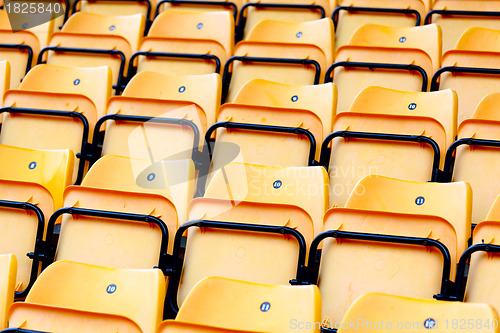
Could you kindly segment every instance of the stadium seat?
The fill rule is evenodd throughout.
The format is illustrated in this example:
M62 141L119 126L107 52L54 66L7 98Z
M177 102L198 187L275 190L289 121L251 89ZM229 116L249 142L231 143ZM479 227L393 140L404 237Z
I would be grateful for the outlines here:
M84 179L81 185L95 188L161 195L174 203L177 213L179 225L188 220L186 216L188 207L195 193L195 169L192 160L158 160L156 161L132 159L118 156L108 155L99 159L91 168ZM120 173L115 171L120 169ZM173 234L168 236L173 238Z
M0 254L7 254L11 253L15 255L17 259L17 276L15 284L16 298L24 298L38 274L40 265L41 243L45 238L45 225L54 210L54 203L50 192L42 186L34 183L19 181L0 180L0 219L2 232L0 234Z
M242 331L233 329L226 329L217 327L198 324L194 324L172 320L162 322L158 329L158 333L180 333L184 332L203 333L258 333L246 330Z
M155 20L147 35L142 42L138 52L132 58L128 77L132 77L134 72L151 71L169 74L186 75L195 75L215 73L220 73L220 69L224 67L227 59L232 56L234 41L234 18L228 13L223 11L217 12L197 12L173 10L169 10L160 14Z
M237 104L252 105L259 105L273 107L293 108L310 110L319 117L323 125L323 137L326 137L332 130L332 126L333 118L336 114L337 94L336 86L330 83L315 85L294 85L283 83L279 83L260 79L256 79L247 82L238 92L234 99L233 103Z
M338 333L359 332L377 332L381 330L400 330L444 332L458 332L466 328L473 331L478 330L484 332L498 332L496 322L498 322L498 314L492 307L485 304L471 304L456 302L437 301L405 297L379 293L367 293L356 300L342 320L342 324L339 328Z
M1 312L0 321L0 329L5 329L8 324L8 312L11 306L14 302L14 294L16 282L16 273L17 265L16 256L12 254L4 254L0 256L0 314Z
M9 62L6 60L2 60L4 61L0 61L0 93L2 97L0 102L2 103L3 106L3 97L6 90L10 89L10 78L11 68Z
M85 12L103 15L114 15L125 16L137 14L142 14L146 19L147 22L155 12L153 7L157 0L119 1L113 0L112 1L92 0L78 0L73 2L73 9L76 9Z
M40 184L50 192L54 201L54 210L62 207L63 201L63 192L66 187L72 184L72 177L75 160L74 153L69 150L39 150L0 145L0 155L3 161L9 161L9 163L0 163L0 179L6 180L23 181Z
M424 3L420 0L407 0L403 1L397 0L342 0L334 11L332 16L336 30L336 41L337 49L348 43L353 33L361 26L368 23L385 25L390 26L411 26L420 25L424 17L426 11Z
M500 221L500 195L499 195L491 206L485 219L485 221Z
M38 63L45 62L49 64L64 66L86 67L109 66L113 75L113 83L118 93L124 81L123 76L127 71L128 62L133 53L137 51L140 42L142 38L145 24L145 17L139 14L127 16L108 16L82 12L78 12L71 16L65 24L62 30L52 36L48 47L41 51Z
M500 29L500 23L498 18L500 10L500 1L484 1L440 0L434 2L432 10L428 12L424 23L434 23L440 26L443 32L443 53L444 53L454 48L463 33L468 29L478 27L494 29ZM491 15L487 14L491 11Z
M500 31L480 30L474 29L464 33L457 44L457 48L447 51L443 57L442 68L435 73L431 83L431 91L448 89L452 89L457 92L459 101L458 118L458 124L467 119L471 118L473 112L483 97L492 93L498 92L500 88L500 61L499 63L500 47L493 41L500 36ZM483 38L477 36L483 34Z
M18 327L35 330L57 332L155 332L161 320L165 290L165 278L159 269L134 270L109 268L65 261L60 261L51 265L42 272L24 302L14 303L9 313L9 327Z
M353 208L389 212L438 216L449 222L455 228L457 236L457 254L463 253L467 247L468 241L471 235L472 190L466 182L444 183L416 182L402 180L379 176L368 176L361 180L350 196L346 204L346 208Z
M239 163L231 163L217 171L207 186L204 197L230 200L235 202L246 201L285 204L295 205L305 210L312 218L314 225L314 235L318 234L322 231L323 223L323 217L328 205L328 180L326 170L321 167L270 167Z
M446 155L446 164L444 169L446 181L466 181L471 185L474 196L472 214L472 222L476 224L485 219L488 210L500 192L500 181L495 166L500 160L499 137L498 133L500 122L498 101L500 101L499 94L492 94L484 97L470 119L464 120L460 125L458 131L458 140L452 144Z
M253 283L217 277L212 277L200 281L190 293L179 310L174 322L182 322L194 324L205 325L237 331L241 329L262 332L295 332L299 326L307 323L315 327L301 328L301 332L320 332L319 322L321 309L319 292L316 286L289 286ZM168 320L161 325L168 324Z
M165 11L174 10L184 11L201 12L215 12L226 11L232 15L236 24L238 19L238 14L240 10L245 3L245 0L235 0L229 1L225 0L221 1L208 1L202 0L198 2L193 3L188 0L178 0L174 1L170 0L157 0L156 12L156 16Z

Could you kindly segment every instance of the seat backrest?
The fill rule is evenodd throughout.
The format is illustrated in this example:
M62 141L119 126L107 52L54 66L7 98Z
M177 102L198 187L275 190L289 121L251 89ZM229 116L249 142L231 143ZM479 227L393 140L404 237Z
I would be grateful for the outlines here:
M205 279L198 283L189 295L177 315L176 320L199 324L215 326L230 329L239 329L274 332L294 332L293 323L316 323L320 321L320 296L316 286L288 286L252 283L215 277ZM316 326L302 331L309 332L319 332L319 325L312 325Z
M367 24L358 28L350 38L349 45L361 46L386 47L401 48L420 49L424 51L431 57L433 66L433 72L439 69L441 64L441 57L442 35L440 27L434 24L414 27L397 27L373 24Z
M221 44L224 48L228 58L232 55L234 43L234 20L232 15L225 11L205 12L199 12L176 10L167 10L156 17L148 33L148 37L154 37L177 38L203 40L214 40Z
M335 39L333 23L329 17L324 19L302 22L291 22L272 20L264 20L257 24L248 34L245 39L247 41L296 44L310 44L318 46L324 53L326 58L327 66L332 65L335 46Z
M27 70L36 64L36 57L39 55L40 47L37 37L32 33L26 30L22 31L14 32L10 30L0 30L0 37L2 41L2 44L13 45L23 45L15 48L0 48L0 59L8 61L10 66L10 70L9 74L10 82L6 89L17 89L26 73ZM27 48L30 48L33 54L33 58L31 63L29 63L29 53Z
M86 311L125 316L136 322L144 332L155 332L161 320L163 311L163 303L165 292L165 279L160 269L144 269L140 270L128 269L118 269L64 261L60 261L52 264L41 273L26 298L26 302Z
M146 17L148 8L147 3L140 1L122 1L110 0L106 1L82 0L80 2L80 11L85 12L93 13L103 15L131 15L140 13L142 16ZM156 2L156 0L151 1L152 11L154 11L154 5Z
M457 50L485 51L492 52L500 52L500 30L489 29L480 27L472 27L465 31L460 37L454 49Z
M166 320L160 325L158 329L158 333L180 333L184 332L205 333L252 333L251 331L243 330L245 331L240 331L232 329L226 329L218 327L196 324L174 320Z
M82 185L97 188L162 195L173 202L176 208L178 217L179 225L185 222L188 206L193 197L195 189L195 172L194 163L190 160L156 161L132 159L112 155L108 155L99 159L91 168L82 182ZM115 171L120 169L120 173Z
M204 197L231 200L236 202L243 201L265 202L297 205L310 214L314 224L314 236L322 231L323 217L328 205L328 181L325 169L321 167L272 167L232 162L216 172L207 187Z
M5 180L24 181L40 184L50 192L54 201L54 210L62 207L63 201L63 190L72 183L72 177L76 158L73 152L69 150L39 150L0 145L0 156L10 163L0 163L0 178Z
M472 189L466 182L444 183L416 182L396 179L380 176L367 176L360 181L347 200L346 207L392 212L431 215L439 216L451 223L456 230L458 243L457 248L458 253L462 253L467 248L467 242L471 235Z
M111 86L111 70L107 67L82 68L70 67L63 67L43 64L38 65L31 69L24 79L19 88L20 90L24 90L44 92L77 94L86 96L94 103L97 111L97 116L100 117L105 114L106 106L108 100L111 96L112 87Z
M210 126L216 121L216 113L220 105L221 93L221 80L220 75L214 73L205 75L188 75L184 76L174 75L170 75L146 71L137 74L131 80L123 92L122 96L146 98L152 98L172 100L180 100L193 102L200 106L205 112L207 117L207 125Z
M484 97L477 106L473 114L472 119L494 120L496 121L500 120L500 107L499 109L500 103L500 93L493 93Z
M492 327L489 323L498 321L498 315L492 307L485 304L472 304L457 302L438 301L414 298L378 293L367 293L355 301L342 320L343 323L356 322L355 328L345 324L339 328L339 333L356 332L362 329L367 332L375 332L380 329L382 321L384 329L390 327L415 331L424 331L431 329L436 332L449 332L452 328L453 321L452 317L466 322L482 323L488 323L486 327L481 325L483 332L497 332L496 324Z
M336 112L337 96L337 90L335 85L330 83L315 85L294 85L269 81L261 79L254 79L243 85L235 97L233 102L239 104L256 105L304 109L312 111L320 118L323 124L323 138L331 133L333 118Z
M14 302L14 294L16 283L16 279L17 263L16 256L12 254L4 254L0 256L0 308L1 312L0 321L0 329L4 329L8 327L8 313L11 306Z
M10 76L11 70L9 62L6 60L2 60L4 61L0 61L0 93L2 97L1 100L3 106L3 97L6 90L10 89L10 81L11 77Z
M487 221L500 221L500 195L499 195L491 206L489 211L485 219Z

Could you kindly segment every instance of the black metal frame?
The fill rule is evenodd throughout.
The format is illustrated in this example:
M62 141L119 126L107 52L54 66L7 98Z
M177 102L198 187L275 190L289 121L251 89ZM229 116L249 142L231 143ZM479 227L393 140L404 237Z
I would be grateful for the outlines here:
M205 228L210 228L226 230L235 230L267 233L289 235L293 237L297 240L299 247L299 254L298 258L296 279L289 282L293 284L303 284L306 271L305 265L306 247L306 243L304 238L301 233L294 229L280 226L262 225L204 220L194 220L187 222L180 226L176 233L174 243L171 268L167 270L167 275L170 276L167 292L167 296L165 300L165 309L166 317L177 314L178 310L177 297L178 288L183 266L183 260L180 256L180 251L182 244L182 238L186 230L192 227ZM189 244L185 244L182 248L186 248Z
M17 202L4 200L0 200L0 207L3 207L20 210L30 211L34 212L37 218L37 225L36 238L33 250L34 251L26 254L32 260L32 264L30 276L30 280L28 284L24 290L19 292L17 290L15 293L15 298L22 298L26 297L28 293L35 281L37 277L40 264L45 258L45 255L41 253L41 247L43 243L43 236L45 224L45 221L43 213L40 208L30 203L26 202Z
M322 144L319 164L323 166L328 171L331 151L328 147L331 141L336 138L353 138L373 140L381 140L394 141L407 142L424 143L430 145L434 153L432 171L431 181L436 182L440 173L439 167L440 159L440 150L438 144L432 139L428 137L415 135L404 135L392 134L374 133L362 132L338 131L327 136Z
M455 294L449 297L450 300L459 301L463 301L465 293L465 291L468 275L468 264L472 255L476 252L500 253L500 246L491 244L477 244L471 246L465 250L461 257L457 266L456 282L455 284L456 288L455 290Z
M320 65L315 60L309 59L302 59L280 58L258 57L237 56L233 56L227 60L226 64L224 68L223 76L222 81L222 89L221 104L225 103L228 93L232 72L229 72L229 67L234 61L247 62L270 63L276 63L289 64L300 65L315 66L315 72L314 85L319 84L320 75L321 71Z
M51 332L32 330L28 329L16 328L8 328L1 331L0 332L1 333L49 333Z
M309 254L308 267L309 272L308 281L311 284L317 284L321 259L321 255L318 249L319 244L326 238L346 239L370 241L384 243L418 245L426 247L435 247L440 251L443 257L443 268L440 294L433 296L436 298L442 299L448 295L451 284L449 279L451 264L451 260L449 252L445 245L436 240L425 238L387 235L340 231L334 230L324 232L316 236L311 245Z
M241 9L239 15L239 19L236 34L236 41L239 41L243 39L244 31L246 23L246 19L245 12L248 7L265 8L291 9L301 9L319 11L321 14L321 19L325 17L325 9L321 6L313 4L289 4L267 3L259 3L249 2L244 5Z
M417 71L421 75L422 79L422 84L421 91L426 93L428 82L428 76L425 70L421 67L416 65L410 64L400 64L378 63L355 62L345 61L336 62L329 67L325 75L325 83L329 82L333 82L331 75L335 69L335 68L340 67L353 68L351 67L362 68L367 68L371 70L376 69L389 69L409 71Z
M14 113L36 115L45 115L57 117L65 117L74 119L77 118L82 122L83 128L81 148L80 152L75 155L80 159L79 163L78 172L77 178L74 185L78 185L82 182L88 146L89 126L88 120L86 118L83 114L73 111L61 111L51 110L33 109L23 108L5 107L0 109L0 114L5 113Z
M439 91L439 85L438 80L441 74L445 72L457 73L478 74L483 74L500 75L500 69L488 68L461 67L451 66L443 67L436 71L436 72L432 78L431 83L430 91Z
M213 6L230 7L233 11L233 15L235 23L237 19L237 11L238 11L237 7L233 2L225 1L213 1L179 0L162 0L157 3L157 5L155 15L156 18L159 15L161 6L165 3L178 4L198 5L207 6Z
M444 172L444 182L451 182L453 176L455 157L455 152L458 147L462 145L476 146L495 147L500 148L500 141L494 140L489 140L470 138L465 138L454 141L448 149L445 157Z
M79 53L88 54L104 54L112 56L119 56L121 61L116 84L112 86L115 90L117 96L120 94L124 81L124 71L126 59L124 54L120 51L116 50L94 49L76 48L61 47L51 46L47 46L40 51L38 59L37 64L41 64L46 63L43 59L44 54L49 51L60 52Z
M54 227L56 222L59 217L65 214L87 216L112 219L150 223L157 225L160 229L162 236L160 248L159 260L157 268L161 269L164 273L167 271L169 263L169 256L167 252L169 235L167 225L160 219L150 215L146 215L108 211L70 207L65 207L56 211L50 218L47 225L46 248L45 257L43 261L43 270L54 261L59 236L53 244L52 242L54 238Z
M28 45L22 44L0 44L0 49L12 49L27 50L28 54L28 59L25 73L27 74L31 68L33 60L33 52L32 48Z
M186 119L165 118L157 117L139 116L115 114L109 114L102 117L97 121L94 129L91 153L87 157L91 162L91 164L95 163L99 158L98 150L99 132L103 123L109 120L144 123L145 122L150 122L162 124L167 124L183 126L187 126L191 128L194 134L192 159L196 163L199 159L200 153L197 148L200 143L200 135L199 130L194 123Z
M416 10L412 9L396 8L385 8L363 7L343 6L339 6L335 8L332 14L332 21L333 19L335 29L337 28L339 16L339 11L344 10L350 12L362 12L385 13L389 13L409 15L415 15L416 19L416 26L420 26L421 17L420 13Z
M468 16L481 16L500 17L500 12L486 11L474 11L454 10L430 10L427 14L424 21L424 24L430 24L432 20L432 16L436 14L436 15L440 15L445 16L445 15Z

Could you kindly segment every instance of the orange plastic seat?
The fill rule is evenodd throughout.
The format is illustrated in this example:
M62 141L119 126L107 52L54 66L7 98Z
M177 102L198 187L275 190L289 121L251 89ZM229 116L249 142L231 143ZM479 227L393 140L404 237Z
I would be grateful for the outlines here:
M0 307L1 311L0 322L0 329L4 329L8 327L8 312L10 308L14 302L14 293L16 281L16 275L17 265L16 256L12 254L5 254L0 256Z

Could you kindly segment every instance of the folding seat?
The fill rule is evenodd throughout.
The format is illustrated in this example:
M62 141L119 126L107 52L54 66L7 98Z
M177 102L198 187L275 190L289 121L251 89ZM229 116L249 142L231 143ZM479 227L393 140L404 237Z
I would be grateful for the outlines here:
M53 150L31 149L2 145L0 145L0 155L3 161L9 161L9 163L0 163L0 179L6 180L21 181L29 182L39 184L46 188L52 196L54 203L54 210L62 207L63 199L63 192L66 187L72 184L72 176L75 160L74 153L69 150Z
M9 327L18 327L30 330L57 332L155 332L161 320L163 307L165 288L165 278L159 269L132 270L103 267L65 261L60 261L51 265L42 272L24 302L15 303L11 308L9 314Z
M124 16L137 14L141 14L145 17L147 22L152 17L154 8L152 7L156 4L156 0L121 1L111 0L113 1L79 0L73 1L73 12L79 11L103 15L115 15Z
M337 113L348 110L356 95L363 89L370 86L378 86L395 89L411 91L420 91L424 92L428 90L429 80L436 66L431 56L437 54L434 50L439 49L440 37L440 31L436 26L426 27L417 27L412 29L380 27L371 25L365 28L361 27L354 33L349 44L342 47L337 50L335 62L328 70L324 82L334 82L338 88L339 96ZM418 43L423 39L429 39L430 43ZM368 43L366 39L374 39ZM377 33L372 32L372 26ZM408 34L408 38L403 35Z
M0 254L6 254L11 253L15 255L17 259L17 276L15 286L16 298L21 298L25 296L37 276L39 270L41 243L45 238L45 224L54 211L54 202L52 196L49 191L39 184L21 181L0 180L0 223L2 232L0 234Z
M339 333L364 331L365 332L377 332L381 330L401 330L422 331L431 330L437 332L456 332L466 329L473 331L492 332L498 332L498 314L492 307L485 304L471 304L456 302L436 301L378 293L367 293L356 300L343 319L339 328Z
M440 0L434 2L432 10L427 13L425 20L425 24L433 23L437 24L443 29L443 53L453 49L463 33L468 29L477 27L495 29L500 29L500 23L498 19L500 8L500 1L487 1L481 0L477 1L449 0Z
M164 321L158 328L158 333L180 333L184 332L207 333L253 333L253 332L246 330L226 329L217 327L198 324L194 324L172 320L168 321Z
M272 167L232 162L216 172L208 184L204 197L230 200L236 202L244 201L294 205L303 209L311 216L314 226L314 235L320 234L323 227L323 217L328 205L328 179L325 169L320 167Z
M472 214L472 222L476 224L484 219L490 207L500 192L500 179L495 165L500 161L499 138L498 132L500 123L498 102L500 101L499 94L492 94L485 97L480 103L470 119L463 120L458 129L458 140L451 145L446 155L446 161L444 169L444 181L466 181L471 185L474 196Z
M380 24L388 26L419 26L424 17L426 10L424 3L420 0L407 0L403 1L397 0L341 0L338 7L334 10L332 16L336 31L336 41L337 49L347 44L355 31L364 24Z
M459 100L458 120L458 124L471 117L472 113L483 97L492 93L498 92L500 88L499 74L500 62L499 63L500 48L495 40L500 39L500 30L473 29L464 33L457 44L456 48L448 51L444 54L443 59L442 68L435 73L431 83L431 91L447 89L451 88L457 92Z
M233 331L246 330L264 332L295 332L299 326L302 332L320 332L319 322L321 309L319 292L316 286L289 286L253 283L218 277L210 277L199 282L188 295L174 320L164 321L160 326L160 331L171 326L182 324L201 325Z
M169 10L162 13L156 18L147 35L143 40L138 51L132 57L128 77L131 78L135 72L152 71L169 74L186 75L195 75L215 73L220 73L220 69L224 67L227 59L233 55L234 35L234 18L226 11L208 12L198 12L175 10Z
M110 66L113 76L113 83L117 93L120 92L121 86L124 82L123 77L127 70L128 62L133 53L137 51L145 26L145 17L140 14L125 16L107 16L84 12L78 12L71 16L65 24L60 32L53 34L50 40L49 46L42 50L39 57L38 63L45 62L52 65L83 67Z
M159 16L162 12L172 10L199 12L216 12L225 11L232 15L235 23L237 24L238 18L238 14L241 9L246 2L247 1L241 0L235 0L229 1L225 0L221 1L208 1L202 0L194 3L188 0L178 0L174 1L170 0L156 0L156 6L155 17Z
M8 312L11 306L14 302L14 294L16 279L16 270L17 264L15 255L11 254L6 254L4 255L0 255L0 311L1 314L0 319L0 329L6 329L8 322Z
M224 69L223 82L223 92L222 101L231 102L241 87L251 79L263 79L283 83L299 85L310 85L320 83L320 78L333 58L333 27L330 18L308 22L280 22L265 20L256 25L249 34L246 40L239 42L235 48L235 56L229 59Z
M10 76L11 68L9 62L6 60L2 61L0 61L0 93L2 97L1 102L3 106L3 97L6 90L10 89Z
M89 141L93 134L93 130L98 118L104 114L107 101L111 94L111 73L107 67L87 68L74 68L49 65L40 65L33 68L24 79L18 90L11 90L6 93L4 102L5 108L0 111L8 113L4 118L0 139L0 143L20 147L40 149L71 149L80 159L80 163L76 163L72 182L80 183L85 170L85 156Z
M83 180L82 185L88 187L122 191L160 195L166 198L174 204L177 212L179 225L187 221L186 215L189 204L194 196L195 188L195 168L192 160L188 159L182 160L159 160L155 161L147 160L141 160L111 155L107 155L98 160L91 168ZM173 237L173 234L168 236Z

